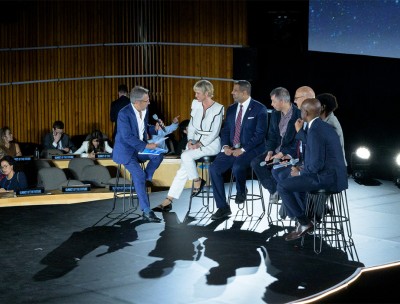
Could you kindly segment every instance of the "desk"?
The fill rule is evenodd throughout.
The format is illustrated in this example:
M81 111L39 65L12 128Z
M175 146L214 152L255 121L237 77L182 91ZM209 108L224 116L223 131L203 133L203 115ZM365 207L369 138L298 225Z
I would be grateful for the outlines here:
M63 193L59 190L53 190L41 195L22 196L16 197L8 197L4 196L0 200L0 207L26 206L39 205L67 204L87 202L108 199L113 198L114 193L104 188L97 188L90 191L91 192L73 193Z
M155 172L153 178L153 182L154 186L161 187L170 187L178 169L180 168L181 160L178 158L164 158L163 162L161 163L159 167ZM49 159L47 161L54 164L57 167L63 169L67 169L70 159L61 160L57 160ZM106 167L117 167L117 164L111 159L96 159L95 162ZM188 180L185 186L187 188L191 188L192 182ZM129 172L127 172L127 178L131 178Z

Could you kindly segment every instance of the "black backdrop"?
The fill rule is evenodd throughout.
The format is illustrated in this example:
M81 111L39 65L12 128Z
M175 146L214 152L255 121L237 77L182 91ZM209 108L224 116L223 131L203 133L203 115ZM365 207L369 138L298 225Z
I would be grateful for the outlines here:
M308 1L248 1L248 9L249 47L257 49L257 65L255 81L253 81L253 97L264 103L271 109L269 93L273 88L280 86L286 87L290 91L292 98L297 87L304 85L312 87L317 94L328 92L334 94L337 98L339 106L335 113L341 123L344 133L346 155L349 165L351 152L360 144L366 144L372 147L372 161L377 164L373 168L376 178L391 178L389 167L391 167L395 152L400 150L400 138L398 134L397 117L399 112L398 105L400 94L399 78L400 68L400 60L396 59L367 56L347 55L331 53L309 52L307 48L308 40Z

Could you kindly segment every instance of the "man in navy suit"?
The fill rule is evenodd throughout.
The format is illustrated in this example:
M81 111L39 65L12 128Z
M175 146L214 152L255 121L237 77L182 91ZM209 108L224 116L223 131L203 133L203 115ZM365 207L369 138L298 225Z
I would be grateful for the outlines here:
M277 203L278 200L277 183L275 179L272 175L272 164L265 166L265 162L278 162L285 157L288 159L298 157L297 152L297 141L295 137L297 133L295 127L295 121L302 116L301 115L300 111L295 105L291 103L289 91L285 88L279 87L272 90L270 94L271 100L271 104L274 109L271 115L267 139L267 149L263 153L252 160L251 165L263 187L269 191L270 195L269 203L272 204ZM279 171L281 169L273 169ZM263 162L264 165L259 165Z
M212 215L211 219L216 220L224 218L231 214L231 209L226 199L224 181L224 173L231 168L236 181L236 187L237 193L235 202L239 204L244 202L246 198L246 181L247 171L250 166L251 160L266 150L266 135L268 123L267 108L259 102L251 98L251 85L248 81L240 80L235 82L231 93L235 102L227 110L223 128L221 131L221 137L222 151L216 157L209 169L213 189L213 193L218 210ZM237 121L238 116L242 118ZM239 132L235 131L236 128Z
M123 164L130 173L133 181L138 198L141 210L143 211L143 218L150 222L160 222L161 220L151 211L148 197L146 191L146 183L151 183L154 172L159 166L163 159L163 154L157 155L142 155L138 153L146 149L155 149L158 145L154 143L147 143L148 135L153 135L157 134L154 126L148 126L148 120L149 114L147 109L150 102L148 90L140 86L135 86L130 93L130 104L121 109L118 115L118 128L116 136L114 148L112 154L113 160L118 164ZM140 164L149 160L144 171Z
M313 229L313 224L308 218L305 212L306 207L304 198L296 194L300 192L308 192L323 189L334 192L339 192L348 188L347 170L345 164L339 137L333 128L328 124L322 121L319 117L321 110L321 105L318 99L313 98L305 99L301 106L301 114L302 118L295 123L300 126L304 121L307 122L307 141L305 146L304 165L301 169L296 166L292 166L291 171L291 176L278 182L278 190L288 214L292 218L296 218L298 222L295 230L286 236L285 240L289 241L297 239Z

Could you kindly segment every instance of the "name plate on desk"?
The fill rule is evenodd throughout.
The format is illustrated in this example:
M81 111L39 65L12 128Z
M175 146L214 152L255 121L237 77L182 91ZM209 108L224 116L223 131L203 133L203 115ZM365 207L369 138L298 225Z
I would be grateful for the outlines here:
M91 185L89 184L85 184L83 185L65 186L62 187L62 192L65 193L72 193L83 192L87 192L91 190Z
M14 160L17 161L29 161L33 160L33 157L31 156L17 156L19 157L14 157Z
M111 157L111 153L97 153L95 156L96 159L110 159Z
M132 191L133 192L135 191L135 187L134 186L126 185L127 186L121 185L110 185L109 188L110 191L124 192L128 192Z
M71 159L78 157L78 155L74 154L66 154L62 155L52 155L51 158L56 160Z
M44 192L44 188L42 187L38 187L36 188L21 190L17 190L16 193L17 196L25 196L34 195L43 194Z

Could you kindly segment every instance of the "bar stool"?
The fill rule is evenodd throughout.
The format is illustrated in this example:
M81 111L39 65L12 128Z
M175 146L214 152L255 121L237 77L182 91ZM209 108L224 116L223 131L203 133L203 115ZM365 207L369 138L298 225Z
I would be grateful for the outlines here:
M275 202L268 202L267 215L269 225L282 226L282 228L285 228L285 222L289 222L288 227L292 227L292 219L287 219L288 217L283 218L281 214L281 211L284 206L280 197L281 196L278 196L278 200Z
M113 200L113 207L111 211L112 213L116 208L118 199L122 200L121 207L122 205L122 214L129 213L136 211L139 205L137 195L132 178L126 179L128 173L127 169L120 164L118 164L117 169L115 181L116 182L109 186L113 188L114 193ZM141 161L140 165L143 170L145 169L145 163Z
M306 198L306 214L311 217L314 223L314 230L313 234L314 242L314 252L318 254L322 251L322 245L324 241L333 248L339 249L349 254L352 259L356 258L358 262L358 255L356 251L352 237L351 225L346 190L339 192L330 192L322 189L317 191L307 193ZM301 242L302 246L304 243L304 235ZM319 239L319 245L317 240L317 239Z
M263 212L261 216L259 217L262 217L265 213L265 206L263 192L263 188L259 180L257 178L259 193L258 195L255 191L256 187L254 185L255 180L254 177L254 171L255 170L251 169L251 183L250 190L246 188L247 191L246 198L245 202L242 204L238 204L239 211L240 210L244 210L244 208L246 208L246 212L248 216L252 216L254 212L254 202L259 200L261 203L262 208ZM235 179L235 178L232 171L231 173L230 182L228 193L228 198L227 202L229 206L231 200L235 200L236 196L236 194L232 194L232 190Z
M209 167L216 157L216 155L212 156L205 156L200 158L196 160L196 165L201 168L201 178L206 181L206 183L202 190L198 195L194 197L190 196L189 207L188 212L190 212L192 204L192 200L195 198L202 198L202 205L206 208L209 213L213 213L215 208L214 199L211 184L211 179L208 170ZM191 189L193 193L194 185L194 181L192 181L192 185Z

